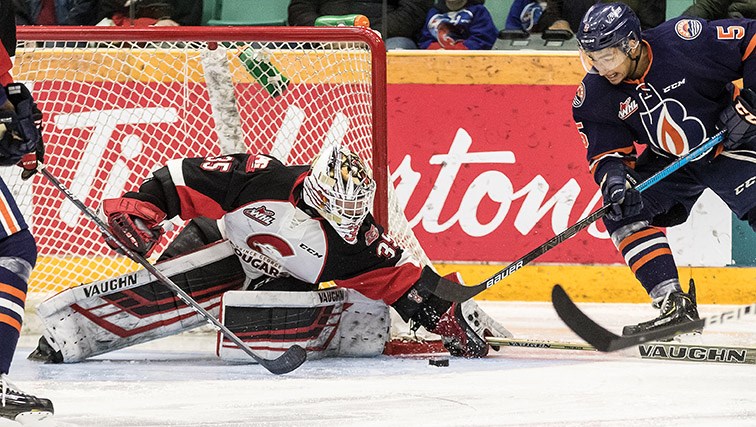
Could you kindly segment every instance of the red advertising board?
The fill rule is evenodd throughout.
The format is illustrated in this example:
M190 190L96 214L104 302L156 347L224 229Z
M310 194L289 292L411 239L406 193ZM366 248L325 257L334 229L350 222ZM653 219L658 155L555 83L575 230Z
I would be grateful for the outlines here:
M414 231L430 258L439 261L469 261L502 262L517 259L600 206L600 197L586 164L584 149L570 117L574 86L390 84L388 90L389 162L400 200ZM203 154L216 149L208 135L213 135L213 120L208 103L185 102L186 97L207 97L202 91L186 93L163 83L137 87L130 92L107 87L121 83L91 83L92 88L70 87L47 87L55 82L38 82L34 91L61 94L90 93L89 97L44 99L40 104L48 116L48 162L53 171L87 203L120 194L123 190L133 190L154 168L171 158ZM34 194L36 230L60 230L70 236L65 247L48 247L40 234L40 247L43 253L89 248L83 229L89 226L77 210L52 191ZM571 263L613 263L622 262L600 223L543 255L538 262ZM135 95L106 101L119 107L106 115L96 115L104 98L115 92ZM166 106L139 94L163 91L177 94ZM262 141L246 141L261 146L274 135L255 131L248 133ZM128 168L128 178L115 179L114 168ZM283 117L287 102L281 102L270 108L282 109L276 117ZM191 128L176 127L175 123L192 123ZM324 117L310 117L316 122L329 121ZM327 110L335 114L339 107L331 105ZM304 138L322 137L321 131Z
M571 105L575 86L488 85L440 85L404 84L389 86L389 163L400 200L407 200L405 212L416 235L431 259L441 261L471 261L502 262L517 259L599 207L601 200L598 188L588 171L585 151L571 118ZM617 263L622 261L601 224L597 223L544 255L537 261L560 263Z

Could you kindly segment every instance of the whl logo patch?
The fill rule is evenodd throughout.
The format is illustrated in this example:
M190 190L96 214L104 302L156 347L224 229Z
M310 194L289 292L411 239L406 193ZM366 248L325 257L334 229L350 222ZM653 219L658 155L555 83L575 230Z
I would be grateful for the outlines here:
M252 208L248 208L243 210L244 215L257 222L266 226L270 226L273 222L275 218L275 212L266 208L264 205L258 207Z
M636 111L638 110L638 105L636 101L629 96L626 100L620 103L619 108L618 117L622 120L626 120L630 116Z

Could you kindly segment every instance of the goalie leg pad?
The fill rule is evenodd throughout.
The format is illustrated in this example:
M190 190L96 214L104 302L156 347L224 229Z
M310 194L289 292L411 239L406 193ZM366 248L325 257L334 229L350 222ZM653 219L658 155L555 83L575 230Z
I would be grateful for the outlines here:
M41 303L36 310L46 329L44 336L57 359L51 358L47 361L77 362L93 356L178 333L205 324L205 319L176 297L171 289L156 280L144 269L115 278L85 284L65 290ZM221 296L225 291L240 289L243 285L245 276L230 244L224 241L155 265L157 268L193 297L199 304L213 315L218 315Z
M232 291L224 294L222 302L222 322L254 351L264 358L276 358L295 343L306 349L308 359L317 359L325 357L373 357L381 354L388 339L391 321L388 306L382 302L369 299L355 290L343 288L334 288L309 292L255 291ZM250 362L249 356L232 342L219 333L215 351L221 359L239 362Z

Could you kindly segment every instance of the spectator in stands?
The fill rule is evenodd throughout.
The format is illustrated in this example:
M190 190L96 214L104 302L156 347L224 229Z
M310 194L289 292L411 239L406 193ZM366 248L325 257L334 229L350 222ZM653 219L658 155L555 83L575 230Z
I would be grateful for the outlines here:
M203 5L203 0L143 0L139 1L133 0L100 0L100 21L98 25L109 26L135 26L139 27L154 26L194 26L201 25Z
M682 15L702 18L708 20L730 18L745 18L752 19L756 18L756 1L752 0L696 0L693 4L684 11Z
M497 40L498 32L491 15L484 5L484 0L438 0L428 13L425 25L420 36L419 47L425 49L468 50L490 50Z
M546 29L555 30L567 30L572 32L576 32L583 16L591 6L597 2L596 0L546 0L546 7L537 24L532 31L536 32L541 32ZM627 0L622 2L627 4L637 15L641 23L642 29L653 28L666 20L666 1L650 0ZM601 3L606 3L611 2L611 0L605 0Z
M530 0L515 0L510 8L505 24L505 30L520 30L530 32L538 22L543 12L545 6L545 2Z
M423 25L425 17L434 0L387 0L386 20L384 22L383 0L291 0L288 10L288 24L294 26L312 26L317 18L321 16L335 15L362 14L369 19L371 28L382 33L387 49L417 49L416 39Z
M93 25L97 23L97 0L14 0L16 25Z
M16 29L14 25L14 6L11 0L0 0L0 39L2 40L2 44L11 57L15 56L16 42Z

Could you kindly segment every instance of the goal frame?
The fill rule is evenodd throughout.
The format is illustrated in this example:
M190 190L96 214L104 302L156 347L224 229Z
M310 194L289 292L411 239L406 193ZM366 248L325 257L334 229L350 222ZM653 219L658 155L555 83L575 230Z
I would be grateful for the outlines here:
M364 42L369 46L371 58L372 134L372 153L373 177L377 184L376 196L372 213L379 224L389 227L388 189L389 181L388 170L387 139L386 50L382 39L377 33L369 29L360 27L272 27L268 26L250 27L203 27L159 27L137 28L103 27L19 26L17 30L18 42L43 40L52 42L65 41L99 42L105 40L120 40L132 42L180 42L188 40L211 43L218 43L233 40L241 42L313 42L317 43L340 42Z

